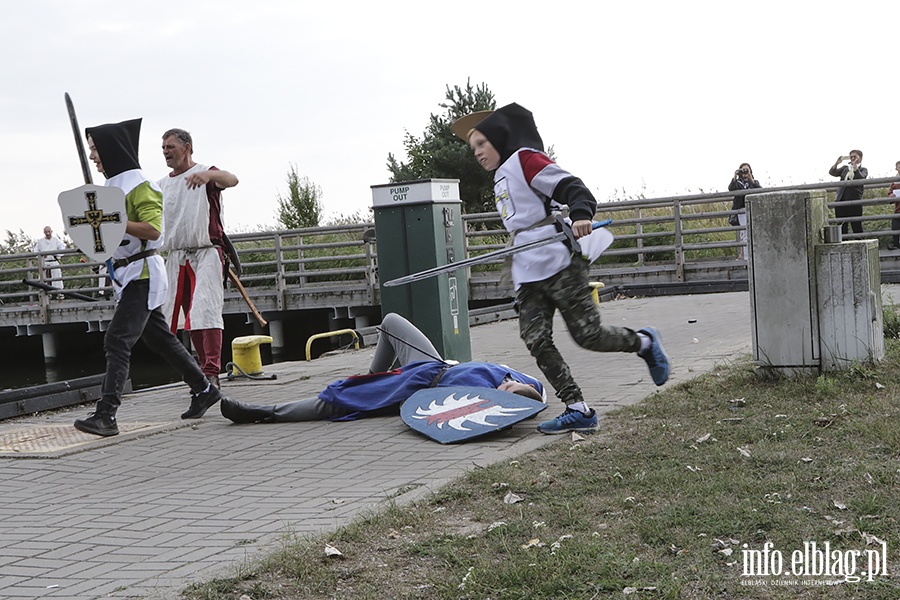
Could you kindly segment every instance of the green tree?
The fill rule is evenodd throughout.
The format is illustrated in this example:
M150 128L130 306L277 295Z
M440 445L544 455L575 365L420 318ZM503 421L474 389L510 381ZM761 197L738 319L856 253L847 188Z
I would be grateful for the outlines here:
M391 175L391 182L433 178L459 179L460 194L465 212L474 213L494 210L492 175L481 167L473 158L468 145L453 134L450 128L455 120L472 112L483 110L493 110L497 107L493 94L484 83L474 88L468 80L465 88L447 86L444 102L438 105L445 111L441 114L432 114L425 132L419 137L406 133L404 141L408 162L399 162L393 154L388 155L387 167Z
M322 215L322 192L321 188L309 180L307 176L300 177L295 164L291 164L287 178L289 197L278 195L278 205L277 220L281 227L288 229L294 229L319 226Z
M6 229L6 240L0 243L0 254L10 254L31 253L33 250L34 240L20 228L18 234Z

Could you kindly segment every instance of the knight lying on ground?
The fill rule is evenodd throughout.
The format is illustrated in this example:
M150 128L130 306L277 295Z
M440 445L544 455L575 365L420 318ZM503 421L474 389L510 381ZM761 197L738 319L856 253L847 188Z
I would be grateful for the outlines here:
M400 405L418 390L439 387L477 387L494 388L544 402L545 398L542 384L534 378L499 364L480 362L457 363L443 360L428 338L411 323L400 315L388 313L380 326L381 331L370 366L368 374L349 377L331 384L315 397L273 405L250 405L222 398L221 414L235 423L268 423L322 420L349 420L397 413Z

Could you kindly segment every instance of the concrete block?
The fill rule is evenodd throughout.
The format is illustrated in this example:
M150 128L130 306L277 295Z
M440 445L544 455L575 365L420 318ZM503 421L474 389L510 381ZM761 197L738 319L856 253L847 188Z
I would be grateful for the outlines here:
M862 240L816 246L816 266L818 282L818 301L821 365L823 371L845 370L855 364L873 364L884 357L883 312L881 294L881 286L877 240Z

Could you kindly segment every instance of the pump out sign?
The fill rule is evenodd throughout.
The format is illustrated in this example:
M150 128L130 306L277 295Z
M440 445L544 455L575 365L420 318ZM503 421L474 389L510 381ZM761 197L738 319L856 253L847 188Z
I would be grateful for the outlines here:
M383 185L372 186L373 202L373 207L380 207L415 204L430 204L446 202L460 202L458 180L436 179L414 181Z
M394 202L406 202L409 190L409 186L405 186L401 187L395 188L390 188L391 197Z

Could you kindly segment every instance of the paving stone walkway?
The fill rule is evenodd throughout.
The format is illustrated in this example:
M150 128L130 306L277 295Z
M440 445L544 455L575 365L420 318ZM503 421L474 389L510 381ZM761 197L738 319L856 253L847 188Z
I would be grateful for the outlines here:
M214 409L201 420L187 425L178 418L189 402L187 387L179 384L129 394L119 412L120 426L135 430L112 439L85 439L60 450L52 439L27 457L0 459L0 597L10 600L42 598L81 600L104 598L174 599L187 584L217 576L228 576L288 535L327 532L392 499L403 503L421 497L477 466L509 459L560 438L538 434L529 420L494 436L464 444L444 446L419 436L394 416L343 423L324 422L243 426L231 424ZM738 293L617 300L601 305L604 322L636 328L652 325L661 332L673 366L670 386L751 351L749 294ZM601 413L639 401L656 391L642 360L631 354L596 354L576 348L558 318L554 337L593 406ZM278 363L264 368L278 380L224 382L224 392L238 401L274 403L313 395L329 382L367 369L371 347L304 362ZM519 337L516 319L472 327L473 359L499 362L541 376ZM25 429L44 436L92 410L86 407L0 422L0 438ZM563 405L551 396L549 407L539 418L560 413Z

